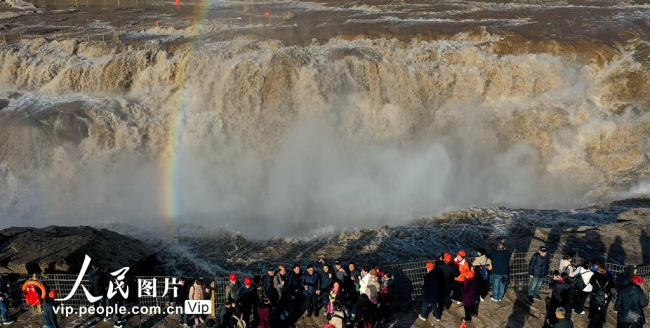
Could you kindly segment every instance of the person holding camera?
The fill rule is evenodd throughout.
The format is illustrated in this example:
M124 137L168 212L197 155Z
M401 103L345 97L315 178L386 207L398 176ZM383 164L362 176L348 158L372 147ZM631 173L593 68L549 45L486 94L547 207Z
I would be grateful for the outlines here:
M577 295L577 291L571 283L569 275L565 272L559 273L559 271L555 271L550 286L552 293L546 322L547 326L554 327L558 321L558 317L556 315L556 310L561 307L566 310L566 318L570 320L571 318L571 310Z

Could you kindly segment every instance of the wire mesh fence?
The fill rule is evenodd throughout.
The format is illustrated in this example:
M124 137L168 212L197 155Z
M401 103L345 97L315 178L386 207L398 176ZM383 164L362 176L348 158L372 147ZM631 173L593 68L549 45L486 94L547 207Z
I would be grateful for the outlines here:
M387 270L392 272L399 279L405 279L410 282L405 293L411 296L412 300L422 296L422 286L426 272L426 264L430 262L434 263L436 260L398 264L386 266ZM510 269L508 279L508 288L520 291L527 290L530 282L529 269L529 263L535 252L522 252L518 253L513 253L510 262ZM607 266L613 275L618 286L626 284L629 276L629 267L623 266L618 264L608 263ZM552 272L558 270L561 258L548 253L550 262L549 267L549 272L542 287L542 291L548 292L550 283L552 278ZM582 259L574 256L573 263L582 263ZM644 271L650 277L650 266L646 266ZM467 258L470 263L473 259Z

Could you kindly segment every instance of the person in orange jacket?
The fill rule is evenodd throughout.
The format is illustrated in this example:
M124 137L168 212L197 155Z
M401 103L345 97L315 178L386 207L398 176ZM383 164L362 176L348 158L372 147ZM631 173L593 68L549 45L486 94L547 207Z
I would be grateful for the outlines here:
M466 275L470 270L469 264L466 260L466 255L465 251L460 250L462 251L458 252L456 258L454 259L454 263L458 268L458 275L455 279L453 287L453 293L452 297L459 305L462 304L462 288L466 279Z

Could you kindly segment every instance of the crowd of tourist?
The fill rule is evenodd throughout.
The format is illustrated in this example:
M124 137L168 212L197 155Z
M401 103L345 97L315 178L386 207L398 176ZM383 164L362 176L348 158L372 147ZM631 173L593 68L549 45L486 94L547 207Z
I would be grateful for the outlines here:
M196 326L207 321L207 327L232 328L262 328L291 327L302 315L307 318L325 316L328 328L368 328L380 326L390 315L395 291L394 275L377 267L364 266L360 268L353 262L344 263L338 259L331 264L322 259L303 268L299 263L288 268L283 265L269 267L265 274L253 277L240 277L232 273L224 290L225 303L217 309L215 319L207 320L206 316L185 314L179 315L179 324L185 327ZM547 248L542 246L530 259L528 266L529 284L526 297L522 298L530 305L542 300L540 292L544 284L550 280L550 292L544 328L573 328L573 315L587 315L589 328L604 328L607 322L607 314L613 302L618 328L642 328L646 322L644 311L649 302L641 286L645 282L643 278L633 275L625 286L617 285L613 274L601 260L595 259L578 264L571 253L564 254L558 268L553 270ZM470 257L462 250L453 255L444 252L436 261L426 264L426 272L422 284L422 308L418 319L441 321L443 314L453 306L461 306L464 313L461 324L466 325L478 316L481 303L489 301L500 302L504 299L508 283L512 253L502 243L492 253L481 247ZM193 279L179 278L176 294L170 294L170 306L183 306L187 300L209 300L211 293L203 278ZM114 284L112 290L125 289L124 282L108 275L94 263L88 276L88 293L94 296L105 296L108 284ZM53 289L43 300L43 323L46 328L58 328L57 317L53 310L57 291ZM0 314L5 324L10 324L5 303L8 293L8 283L0 279ZM95 306L112 307L126 301L118 297L102 297ZM113 320L115 327L123 327L125 319L115 314L111 319L105 314L97 320Z
M363 267L359 269L353 261L345 264L337 260L332 266L321 259L317 265L307 265L305 270L297 263L289 271L285 266L269 267L265 275L258 282L246 277L242 283L234 273L230 277L230 282L225 291L226 303L219 308L215 326L220 327L240 327L244 321L247 327L258 327L263 328L289 325L304 314L308 318L324 315L331 326L341 328L356 324L360 327L373 327L385 319L394 294L393 275L389 272L385 272L378 268Z

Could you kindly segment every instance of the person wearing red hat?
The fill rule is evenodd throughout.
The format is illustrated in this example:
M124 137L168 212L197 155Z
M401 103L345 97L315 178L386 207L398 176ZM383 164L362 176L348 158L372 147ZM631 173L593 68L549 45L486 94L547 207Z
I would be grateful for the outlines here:
M617 328L642 328L646 322L644 309L649 305L649 301L640 285L646 281L643 278L638 276L634 276L628 285L618 293L614 309L617 314Z
M233 302L236 303L243 316L244 322L251 322L250 319L252 312L253 314L254 305L258 302L257 295L253 286L253 282L251 278L245 278L244 285L240 287L236 297Z
M454 259L454 263L458 268L459 275L454 279L454 288L452 298L458 303L456 304L461 304L463 300L462 292L462 288L464 283L466 279L466 273L470 271L470 267L465 258L467 254L462 250L458 252L456 258Z
M424 278L424 283L422 287L423 297L423 302L422 311L419 316L419 320L426 321L429 315L429 307L432 308L433 316L439 322L441 318L441 313L439 305L444 284L442 272L438 269L435 268L433 263L427 263L426 267L427 273Z
M470 323L473 317L478 316L478 279L477 275L480 275L480 272L469 270L463 274L465 279L462 283L462 302L465 312L465 316L462 320L463 323Z
M226 286L225 291L225 298L234 300L236 299L240 289L242 288L241 284L237 279L237 278L236 274L232 273L230 276L230 280L228 285Z
M58 290L51 290L47 295L43 301L42 308L42 322L45 328L59 328L58 322L56 314L52 308L56 305L54 300L58 294Z
M451 255L445 252L440 258L439 270L442 272L444 283L441 293L442 297L441 296L439 307L440 307L439 312L442 312L442 309L447 310L450 308L452 300L451 296L453 290L454 282L457 272L457 268L454 264L453 259Z

